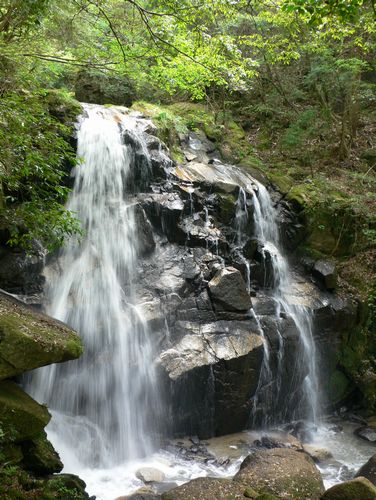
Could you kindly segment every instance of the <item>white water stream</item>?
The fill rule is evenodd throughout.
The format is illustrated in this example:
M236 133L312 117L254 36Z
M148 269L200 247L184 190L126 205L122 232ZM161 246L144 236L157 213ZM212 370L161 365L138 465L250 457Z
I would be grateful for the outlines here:
M296 370L303 370L306 374L303 383L304 400L303 404L304 408L296 408L295 414L297 418L305 418L313 423L317 423L321 411L320 406L319 387L317 371L317 359L312 330L312 319L309 309L303 305L294 303L289 299L293 286L292 275L287 258L283 255L281 247L277 219L278 215L267 190L262 184L257 182L258 192L253 196L254 208L255 235L261 243L263 256L265 262L269 257L271 262L273 285L272 284L273 297L277 304L276 311L278 321L281 311L292 319L299 333L303 348L300 357L296 361ZM294 415L292 408L293 402L288 399L285 402L285 415ZM278 330L279 340L279 365L281 365L283 354L283 339ZM270 368L266 367L265 372L261 377L270 374ZM263 423L268 424L268 415ZM281 373L276 376L281 380ZM278 381L277 386L282 382Z
M57 263L57 269L48 269L46 293L47 297L47 313L69 325L79 332L85 347L85 353L79 360L62 365L50 366L37 371L30 385L34 397L48 404L55 412L54 423L59 440L64 442L67 468L73 469L70 464L82 467L108 467L151 453L153 449L153 437L157 432L161 404L158 391L149 332L137 310L133 293L138 247L138 240L134 206L128 201L125 185L130 173L132 154L131 147L122 144L121 130L125 126L137 135L137 119L104 108L88 105L78 131L78 157L83 160L74 171L75 181L67 208L76 213L82 223L83 233L81 238L73 237L62 251Z

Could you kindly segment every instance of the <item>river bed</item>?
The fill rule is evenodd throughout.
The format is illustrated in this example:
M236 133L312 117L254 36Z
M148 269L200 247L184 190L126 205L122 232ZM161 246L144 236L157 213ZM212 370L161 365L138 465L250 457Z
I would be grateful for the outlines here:
M209 476L230 478L236 474L244 458L255 449L253 444L255 440L259 440L264 436L283 440L286 435L277 431L246 431L230 435L208 439L202 442L209 453L217 460L213 463L198 454L196 458L186 458L167 449L162 449L146 458L121 464L111 468L82 468L72 456L70 452L59 439L54 430L54 419L47 430L49 438L58 450L63 461L66 465L64 472L77 474L86 482L88 494L96 496L97 500L114 500L118 497L131 494L145 485L135 476L138 469L145 467L152 467L164 473L166 479L158 485L158 491L162 492L176 485L180 485L194 478ZM328 449L334 457L319 465L326 489L335 484L352 478L360 467L376 452L376 446L354 435L354 430L360 425L345 421L340 423L342 430L338 431L333 430L333 424L323 424L317 430L310 444ZM188 449L193 444L187 439L175 440L173 444L179 443L183 449Z

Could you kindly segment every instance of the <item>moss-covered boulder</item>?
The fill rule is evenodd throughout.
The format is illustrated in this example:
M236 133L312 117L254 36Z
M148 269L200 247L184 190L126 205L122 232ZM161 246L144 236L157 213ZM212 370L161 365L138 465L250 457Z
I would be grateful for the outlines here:
M251 489L230 479L203 477L192 480L187 483L182 485L167 492L162 495L162 500L210 500L219 499L232 500L250 498L257 498L258 494ZM249 496L245 496L246 489ZM251 496L251 491L253 492L254 496Z
M62 323L47 316L33 310L21 302L0 291L0 380L11 377L32 369L53 363L66 361L77 358L82 354L81 340L75 332Z
M72 474L59 474L50 477L48 481L45 482L42 498L44 500L54 499L63 500L85 500L89 499L89 495L85 491L86 485L84 481L77 476Z
M45 432L44 431L30 440L22 443L22 450L23 456L22 465L24 469L32 472L38 475L43 475L57 473L63 469L63 465L58 454L54 449L52 445L48 440Z
M321 500L376 500L376 488L370 481L363 477L359 477L354 479L334 486L327 490L321 498Z
M376 486L376 454L374 454L359 470L356 475L356 477L364 477L369 480L372 484Z
M38 500L87 500L89 497L85 490L86 484L76 476L68 474L64 474L51 476L47 479L36 478L35 476L17 466L6 466L0 468L0 498L3 500L29 500L33 499Z
M48 423L51 417L46 407L39 404L29 396L15 383L8 380L0 381L0 419L1 439L2 443L20 442L31 439L40 434Z
M320 472L316 467L313 461L306 453L284 448L280 448L256 452L245 459L241 465L239 472L234 476L234 481L247 485L260 492L271 494L281 498L297 500L319 499L324 491L324 487Z

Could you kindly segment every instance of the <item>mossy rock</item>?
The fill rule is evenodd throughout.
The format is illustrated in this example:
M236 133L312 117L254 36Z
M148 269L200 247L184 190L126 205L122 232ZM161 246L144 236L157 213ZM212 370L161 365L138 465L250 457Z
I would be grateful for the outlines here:
M336 404L344 400L344 399L352 390L353 386L347 376L342 372L336 369L331 375L329 381L329 389L328 393L329 399L332 404Z
M39 404L28 395L15 383L8 380L0 381L0 427L2 431L2 443L20 442L31 439L40 434L48 423L51 417L46 407Z
M284 448L256 452L246 458L241 465L239 472L234 476L234 481L247 485L262 493L293 500L318 500L324 491L324 487L321 475L311 458L306 453Z
M246 497L244 493L246 492L250 493L251 489L241 484L235 482L229 479L205 477L194 479L178 487L172 489L162 495L162 500L211 500L215 499L234 500L249 498L257 498L250 496Z
M354 479L334 486L327 490L321 498L321 500L376 500L376 488L370 481L363 477L359 477Z
M52 476L45 483L44 490L40 500L48 500L52 499L65 500L87 500L89 497L85 490L86 486L85 482L77 476L72 474L57 474L59 475Z
M218 207L218 218L222 223L226 224L230 224L235 216L236 206L236 197L232 194L217 194L219 202Z
M31 475L19 467L11 465L11 466L8 465L0 468L0 498L3 500L33 500L31 499L39 500L43 498L46 500L51 500L53 499L43 497L43 481L37 480Z
M66 124L72 123L76 121L78 116L82 113L82 107L80 103L69 94L61 90L53 89L47 92L46 99L47 104L49 111L49 113L63 123Z
M43 475L57 473L63 469L63 465L58 454L48 440L45 432L42 433L30 440L22 443L23 460L22 463L23 468L36 474L37 475Z
M82 344L78 335L64 324L47 316L33 310L22 303L0 292L0 380L17 375L29 370L53 363L65 361L78 358L82 353Z

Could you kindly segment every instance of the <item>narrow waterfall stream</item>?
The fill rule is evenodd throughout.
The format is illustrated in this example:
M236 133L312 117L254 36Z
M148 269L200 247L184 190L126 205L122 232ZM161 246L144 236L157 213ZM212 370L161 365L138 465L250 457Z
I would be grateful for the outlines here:
M274 207L267 189L260 183L258 183L258 192L253 197L254 207L255 235L262 246L261 252L265 263L270 258L271 270L271 281L272 295L276 303L276 317L279 318L283 315L290 317L294 323L299 333L302 345L301 353L297 353L295 370L299 372L304 371L303 389L304 399L297 405L293 398L287 398L284 404L284 408L276 420L270 408L262 416L261 423L266 426L283 421L288 415L293 418L304 418L313 423L317 423L321 411L320 407L319 386L317 371L318 363L312 330L312 321L310 311L304 305L294 302L291 298L293 287L292 273L287 260L282 251L277 220L277 212ZM278 328L277 331L279 344L276 394L268 392L267 388L263 395L269 400L268 408L270 402L278 403L282 374L284 341ZM267 387L270 380L271 369L268 365L269 354L266 348L264 364L260 377L260 388ZM257 405L260 394L255 395Z
M144 485L135 472L142 466L154 467L164 474L162 483L181 484L199 476L232 477L264 431L278 431L278 425L299 417L317 425L321 414L316 352L309 308L298 300L294 273L283 253L279 232L278 213L266 188L243 170L206 157L202 162L190 162L174 167L160 141L154 136L152 122L123 108L86 105L78 127L78 164L73 172L74 186L67 205L82 222L82 236L73 236L57 256L52 256L46 266L45 308L48 314L66 323L78 331L83 340L85 354L78 360L36 370L27 383L29 392L39 401L48 405L53 417L47 429L48 437L59 452L67 472L77 474L86 481L88 492L101 500L111 500L131 493ZM243 286L244 309L226 309L209 294L210 283L225 268L238 277L237 286ZM251 305L250 294L254 303L265 296L273 306L271 311L264 315ZM227 428L226 410L235 418L238 409L240 416L235 430L217 431L219 424ZM263 284L254 290L253 266L263 266ZM257 242L259 262L245 253L244 248L252 240ZM200 140L189 141L191 152L199 151ZM329 479L334 483L339 471L335 468ZM320 438L332 432L321 426ZM263 429L233 433L246 427ZM265 317L272 326L274 346ZM286 323L294 333L286 336ZM368 449L364 446L359 462Z

